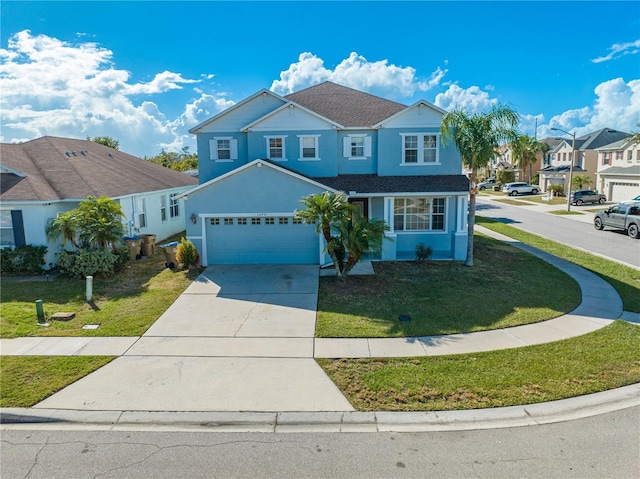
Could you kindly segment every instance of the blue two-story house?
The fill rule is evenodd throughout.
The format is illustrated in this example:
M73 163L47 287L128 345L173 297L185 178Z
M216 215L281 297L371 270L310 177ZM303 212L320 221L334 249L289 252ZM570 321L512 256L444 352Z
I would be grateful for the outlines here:
M425 101L408 106L329 82L325 82L283 97L263 89L190 130L197 138L200 184L184 193L187 222L187 237L198 247L202 265L220 264L300 263L326 264L323 240L312 225L302 224L294 215L302 197L327 191L342 191L363 215L384 220L390 228L381 256L381 260L414 259L416 244L431 245L434 259L462 260L466 257L467 231L468 178L462 174L461 158L455 146L442 146L439 130L444 111Z

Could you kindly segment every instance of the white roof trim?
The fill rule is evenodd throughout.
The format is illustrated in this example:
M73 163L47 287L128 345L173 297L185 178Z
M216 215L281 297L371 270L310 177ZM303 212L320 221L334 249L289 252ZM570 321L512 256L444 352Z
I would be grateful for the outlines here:
M256 125L277 114L289 107L297 108L307 113L340 129L344 129L343 126L303 106L291 101L287 101L285 104L273 110L262 117L256 120L241 128L241 132L246 132Z
M0 171L16 175L17 176L23 178L25 178L27 175L17 171L2 164L0 164Z
M189 130L189 133L196 134L203 128L209 124L221 118L232 111L248 103L253 100L257 97L265 93L269 95L286 103L288 100L274 93L267 89L264 88L247 98L237 103L199 124Z
M339 191L320 183L305 176L299 174L288 169L283 168L268 161L263 159L257 159L246 164L195 187L175 197L178 199L185 198L189 195L236 174L240 173L245 170L257 165L269 167L275 170L325 190L335 193Z
M388 117L373 125L372 128L374 129L382 127L382 125L399 117L407 113L411 110L418 107L419 105L423 105L443 115L447 114L447 111L442 109L431 103L424 100L419 100L419 101L396 113Z

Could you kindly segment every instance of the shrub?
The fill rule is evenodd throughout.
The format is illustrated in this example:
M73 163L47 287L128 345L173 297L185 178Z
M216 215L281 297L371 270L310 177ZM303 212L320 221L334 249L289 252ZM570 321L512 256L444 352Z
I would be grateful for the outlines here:
M503 185L507 183L514 182L515 180L515 172L512 170L500 170L499 172L498 170L496 177L499 184Z
M431 257L432 253L432 247L423 243L419 243L416 247L415 249L416 261L420 262L428 260Z
M66 276L77 279L97 275L112 276L115 272L115 267L118 263L121 256L117 255L106 249L92 250L81 249L74 252L64 251L58 254L58 265L60 270L60 274Z
M115 258L114 268L116 272L122 271L130 259L130 250L125 244L115 249L113 253Z
M184 268L196 268L199 263L199 256L197 250L195 246L191 241L186 239L183 237L180 243L177 247L176 254L176 258L179 264Z
M564 195L564 186L561 184L551 184L547 186L547 191L552 191L556 196L560 196Z
M13 248L8 247L1 250L1 269L3 273L18 273L39 274L43 272L42 266L45 264L44 257L47 251L47 246L25 245Z

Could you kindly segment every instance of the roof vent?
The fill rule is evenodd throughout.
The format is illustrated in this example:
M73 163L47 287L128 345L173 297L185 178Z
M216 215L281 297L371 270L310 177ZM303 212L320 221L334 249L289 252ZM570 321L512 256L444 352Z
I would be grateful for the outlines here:
M108 156L111 158L113 158L113 156L111 152L107 154L109 155Z
M76 150L74 150L71 152L73 156L77 156L77 154Z
M69 151L65 151L65 155L69 157L70 157L70 152Z
M87 152L87 151L86 149L82 149L81 152L81 154L86 156Z

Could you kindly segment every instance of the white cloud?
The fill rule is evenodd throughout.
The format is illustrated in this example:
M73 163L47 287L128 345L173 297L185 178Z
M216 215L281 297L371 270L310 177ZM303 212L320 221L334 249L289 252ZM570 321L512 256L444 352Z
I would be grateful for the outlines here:
M609 48L610 52L606 55L592 59L592 63L599 63L616 59L624 55L637 54L640 50L640 39L633 42L629 42L620 44L614 44Z
M542 133L546 136L558 136L557 132L550 131L551 126L570 132L576 131L577 137L606 127L622 131L631 132L637 131L640 118L640 80L632 80L626 83L623 78L617 78L598 84L594 90L596 97L593 107L586 106L564 112L551 118L549 124L542 127Z
M115 68L112 51L93 43L69 43L44 35L33 35L26 30L11 36L6 49L0 49L0 87L2 91L0 119L3 127L3 141L17 141L47 135L79 138L108 135L118 139L123 151L140 156L156 154L165 144L179 150L184 143L194 141L187 129L228 106L229 102L201 92L200 97L189 104L178 118L168 119L157 104L147 98L137 101L136 95L160 95L169 91L182 89L184 85L202 81L184 78L180 73L166 71L155 74L150 82L130 83L130 72ZM209 80L213 75L204 75Z
M370 62L363 56L353 52L332 70L328 69L324 66L324 60L309 52L305 52L300 54L297 62L291 64L288 69L280 73L280 79L273 81L271 88L273 92L283 95L326 81L332 81L339 84L388 98L398 99L410 97L421 91L427 91L440 84L447 71L438 67L427 79L420 79L416 77L416 70L411 67L400 67L390 63L386 60Z
M497 103L497 99L490 97L488 92L481 90L478 86L474 86L464 89L456 84L451 84L445 92L436 95L435 101L435 105L445 110L449 111L457 109L461 109L473 113L479 113L488 109L493 105Z

